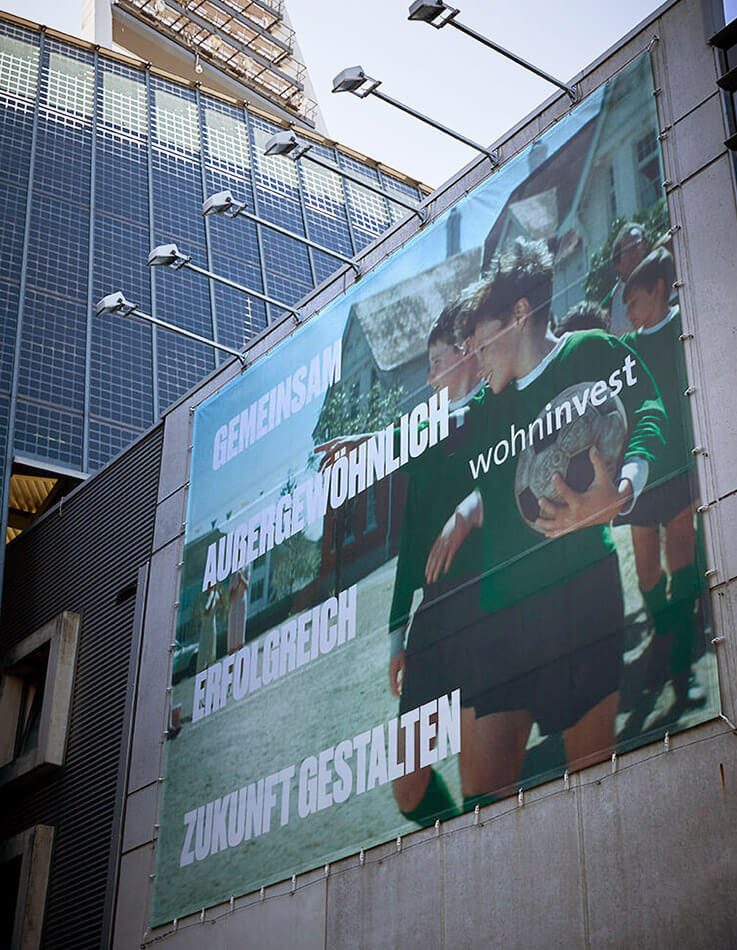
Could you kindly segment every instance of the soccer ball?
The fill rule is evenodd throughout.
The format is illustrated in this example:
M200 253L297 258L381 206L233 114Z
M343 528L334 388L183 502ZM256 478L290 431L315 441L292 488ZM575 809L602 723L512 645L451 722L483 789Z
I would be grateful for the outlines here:
M542 437L540 423L535 423L527 429L527 444L518 457L514 490L518 510L528 526L542 534L541 528L535 523L540 516L540 500L544 497L554 502L563 502L553 483L553 476L557 471L575 492L584 492L594 480L594 472L588 451L595 445L612 479L618 470L627 432L627 418L621 400L610 392L599 406L592 405L591 398L592 382L582 382L565 389L538 416L542 423Z

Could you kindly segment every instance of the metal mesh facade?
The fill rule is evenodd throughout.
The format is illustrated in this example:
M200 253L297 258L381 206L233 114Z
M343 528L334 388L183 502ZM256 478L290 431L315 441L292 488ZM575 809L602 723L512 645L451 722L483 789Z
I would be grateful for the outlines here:
M258 216L349 256L361 250L407 210L303 159L296 163L263 155L263 142L281 127L253 111L226 102L100 51L2 19L0 23L0 296L0 404L4 429L12 438L15 455L46 465L92 473L153 422L162 410L213 369L218 356L208 347L118 316L94 317L94 303L103 295L120 289L145 312L236 348L282 314L272 305L187 272L145 268L145 258L152 245L173 241L198 264L291 306L338 268L337 259L247 220L202 219L200 206L205 196L227 187ZM419 190L327 144L314 146L320 155L402 196L421 199ZM0 459L7 471L10 446Z

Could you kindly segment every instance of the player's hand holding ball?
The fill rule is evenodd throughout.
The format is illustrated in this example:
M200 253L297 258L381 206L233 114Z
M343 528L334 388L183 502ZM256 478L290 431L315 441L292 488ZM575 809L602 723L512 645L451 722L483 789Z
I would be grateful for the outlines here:
M594 479L584 492L575 492L557 471L553 477L555 487L564 504L555 503L544 497L540 500L540 516L536 522L536 528L548 538L557 538L581 528L610 522L629 503L632 493L632 486L628 479L623 479L619 487L614 485L604 461L596 448L592 447L588 452L594 471Z

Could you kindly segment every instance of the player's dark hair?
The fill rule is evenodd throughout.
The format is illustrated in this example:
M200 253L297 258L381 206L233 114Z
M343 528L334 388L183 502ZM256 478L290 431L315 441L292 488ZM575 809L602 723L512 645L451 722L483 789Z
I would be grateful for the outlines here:
M640 243L644 243L647 247L649 243L644 228L635 222L629 221L624 224L618 232L612 246L612 261L616 263L621 254Z
M456 330L457 317L459 310L459 299L458 298L447 304L433 324L428 337L428 349L433 343L442 342L454 347L458 345Z
M552 255L543 241L528 241L519 237L510 250L493 259L483 277L465 291L459 302L460 306L457 322L460 335L464 338L471 336L481 322L497 319L506 324L511 317L514 306L521 298L526 298L530 305L534 322L547 325L552 293L553 265Z
M611 314L594 301L585 300L570 308L560 321L553 328L556 336L560 336L564 333L592 329L597 329L609 332L611 325Z
M663 280L666 300L669 296L675 276L675 269L672 256L662 245L649 254L633 271L626 283L623 292L623 299L625 303L634 289L640 287L651 293L659 280Z

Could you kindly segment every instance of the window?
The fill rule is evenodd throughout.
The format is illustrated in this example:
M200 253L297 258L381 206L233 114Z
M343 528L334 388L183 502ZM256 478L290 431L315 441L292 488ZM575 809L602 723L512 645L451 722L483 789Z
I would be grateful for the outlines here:
M635 143L635 157L637 174L638 208L650 208L661 196L661 180L658 143L655 131L651 131Z
M612 220L617 216L617 205L616 182L614 170L613 166L609 166L607 176L607 192L609 215Z
M366 530L368 531L377 527L376 508L376 488L373 483L366 491Z
M259 578L251 583L250 592L250 601L253 602L260 600L264 594L264 578Z
M355 539L355 525L354 525L356 510L355 499L350 499L345 503L344 512L344 544L352 543Z
M36 825L19 835L0 843L0 886L3 897L0 912L0 946L28 950L36 950L41 944L46 897L53 841L53 828L43 825Z
M42 774L63 764L64 758L80 620L78 615L65 611L9 651L3 659L0 686L0 787L20 779Z

